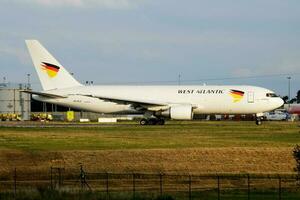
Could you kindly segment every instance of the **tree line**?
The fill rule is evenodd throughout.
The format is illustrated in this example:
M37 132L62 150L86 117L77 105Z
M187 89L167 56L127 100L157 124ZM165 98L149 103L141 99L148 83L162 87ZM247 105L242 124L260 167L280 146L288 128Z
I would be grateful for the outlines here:
M290 103L291 104L296 103L300 103L300 90L298 90L297 95L289 100L289 97L287 96L283 96L282 99L283 99L285 103Z

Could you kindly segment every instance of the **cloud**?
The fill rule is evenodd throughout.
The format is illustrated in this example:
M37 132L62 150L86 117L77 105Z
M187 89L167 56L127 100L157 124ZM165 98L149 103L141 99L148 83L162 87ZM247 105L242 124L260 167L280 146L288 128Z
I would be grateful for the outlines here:
M236 68L234 68L232 72L233 76L244 76L242 77L246 76L250 76L254 75L253 70L252 68L252 70L248 68L240 67Z
M7 57L17 58L19 62L19 63L24 64L29 64L30 62L28 60L29 56L28 58L28 53L23 50L25 49L14 47L3 47L3 45L0 49L0 56Z
M83 1L81 0L27 0L28 3L34 3L46 6L67 6L65 5L71 6L75 6L75 7L79 6L83 6Z
M71 7L100 7L108 9L130 9L135 8L139 5L137 4L141 2L144 0L15 0L15 2L20 3L35 4L43 6L64 7L62 6Z
M287 56L286 57L282 59L264 66L246 67L237 67L232 70L232 75L235 76L240 76L244 77L251 76L270 75L279 74L291 74L291 75L295 74L299 74L300 66L300 59L297 57L289 56L291 57Z

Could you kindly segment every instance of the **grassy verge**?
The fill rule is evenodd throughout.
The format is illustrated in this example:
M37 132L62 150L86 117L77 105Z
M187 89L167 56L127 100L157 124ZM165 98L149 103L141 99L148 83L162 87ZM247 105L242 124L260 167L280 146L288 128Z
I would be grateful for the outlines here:
M125 126L93 127L81 127L75 128L71 127L61 128L0 128L0 149L9 149L31 151L46 151L69 150L96 150L139 149L169 149L192 148L200 148L207 147L211 148L226 147L292 147L300 141L300 133L299 128L296 123L280 122L267 122L261 126L257 126L252 122L172 122L164 126L148 126L142 127L137 125L127 124Z
M115 192L108 195L103 192L73 191L64 192L60 191L44 189L39 189L35 191L16 192L16 196L12 193L0 193L0 198L3 200L17 199L22 200L57 200L61 199L68 200L86 199L93 200L104 200L108 199L113 200L174 200L178 199L183 200L189 200L189 194L182 192L176 192L165 194L161 196L157 193L149 193L145 192L141 193L136 193L133 197L133 194L129 192ZM233 190L225 192L223 190L220 194L220 199L225 200L235 200L248 199L248 195L250 195L250 199L261 200L269 200L280 199L278 191L274 190L267 190L269 191L259 190L253 191L248 194L248 192L241 190ZM191 195L191 199L214 200L218 199L218 192L214 190L209 190L211 191L193 192ZM296 191L290 191L285 193L281 193L281 199L295 200L300 198L300 193Z
M300 131L297 123L285 122L266 122L261 126L257 126L252 122L207 122L203 121L179 122L172 121L163 126L141 126L130 123L123 123L115 125L100 125L96 127L76 127L18 128L14 127L8 128L0 127L0 173L10 173L16 167L18 171L41 172L48 172L51 166L69 169L79 169L79 163L83 164L87 171L96 172L155 172L196 173L292 173L295 165L292 155L292 149L300 140Z

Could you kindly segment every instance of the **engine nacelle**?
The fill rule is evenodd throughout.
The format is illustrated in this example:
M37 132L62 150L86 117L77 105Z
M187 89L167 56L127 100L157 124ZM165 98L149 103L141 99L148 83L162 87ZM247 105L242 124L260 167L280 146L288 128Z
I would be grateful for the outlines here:
M174 105L169 108L169 110L164 111L158 114L158 113L156 114L160 115L171 118L171 119L182 120L192 120L193 118L193 110L192 105Z

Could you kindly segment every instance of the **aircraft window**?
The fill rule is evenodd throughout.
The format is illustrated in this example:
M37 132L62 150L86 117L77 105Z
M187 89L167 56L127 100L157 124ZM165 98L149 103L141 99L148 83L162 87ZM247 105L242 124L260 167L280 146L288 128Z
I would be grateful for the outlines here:
M266 96L269 97L279 97L274 93L267 93Z

